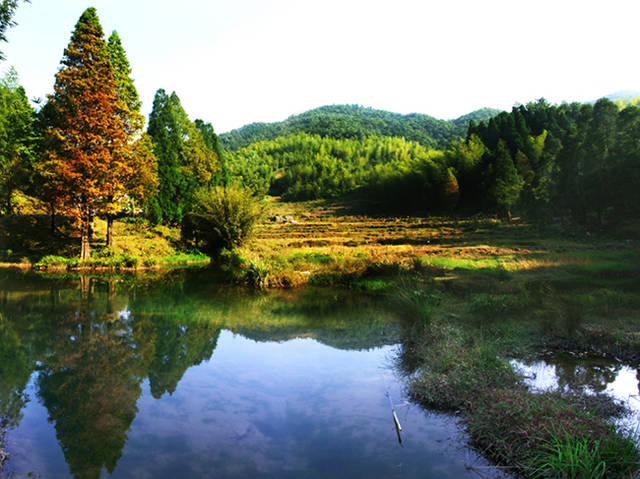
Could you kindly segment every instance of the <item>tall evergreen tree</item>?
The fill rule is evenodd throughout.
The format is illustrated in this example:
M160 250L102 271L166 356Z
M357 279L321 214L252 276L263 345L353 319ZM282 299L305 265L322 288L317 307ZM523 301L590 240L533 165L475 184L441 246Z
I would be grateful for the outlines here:
M31 171L31 162L34 156L32 136L35 113L29 102L23 89L18 83L17 73L12 68L0 82L0 193L3 199L5 213L12 214L12 195L15 189L25 186Z
M494 152L488 156L488 163L484 175L485 192L487 205L489 208L497 211L501 214L504 214L508 220L511 220L511 212L519 197L522 189L523 183L517 172L516 168L510 155L504 144L501 141Z
M220 170L214 180L215 185L228 183L228 175L218 136L215 132L211 123L207 122L206 123L200 119L195 119L195 125L201 133L206 146L218 156L220 163Z
M131 77L131 68L120 38L117 32L114 30L108 40L107 46L112 64L116 83L116 92L122 100L126 108L126 112L123 119L127 133L131 135L138 135L144 126L144 118L140 112L141 104L137 90Z
M47 129L47 158L42 167L50 174L57 177L67 212L74 215L79 221L81 233L81 260L90 258L89 237L90 226L94 213L101 207L104 197L115 198L123 196L125 188L122 178L132 174L127 149L127 136L123 119L126 108L117 93L114 72L95 8L87 8L75 26L69 45L65 50L60 69L56 75L54 94L48 98L51 105L50 123Z
M122 193L142 204L155 190L157 186L157 160L150 147L150 138L142 132L144 125L144 118L140 112L141 102L132 78L130 65L118 34L115 30L108 39L107 48L113 68L116 92L122 103L123 107L120 113L126 134L127 153L126 160L128 164L127 173L119 179L124 185ZM124 197L108 197L104 198L103 210L107 219L107 246L112 246L114 242L114 233L113 222L117 214L122 210Z
M152 138L155 154L158 159L158 172L159 186L158 193L147 205L148 214L153 221L181 222L183 215L190 210L196 188L213 184L217 174L221 171L220 160L216 152L208 148L201 132L189 119L175 92L169 95L162 88L156 92L149 122L148 133Z
M597 101L593 108L593 113L585 141L584 181L589 201L589 209L596 213L598 224L602 225L604 212L611 199L613 192L612 173L611 169L613 163L612 153L615 147L616 122L618 114L618 108L614 103L604 98Z

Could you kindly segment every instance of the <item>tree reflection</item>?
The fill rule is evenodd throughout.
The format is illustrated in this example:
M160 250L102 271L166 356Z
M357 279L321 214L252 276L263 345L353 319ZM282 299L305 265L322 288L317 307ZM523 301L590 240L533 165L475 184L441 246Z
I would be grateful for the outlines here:
M608 385L616 379L621 367L619 364L611 365L607 365L596 362L583 359L579 362L572 358L554 358L546 362L555 366L556 374L558 378L558 385L561 390L568 390L574 392L578 392L587 387L597 393L605 391Z
M102 467L113 472L127 439L126 433L137 412L136 404L141 392L141 383L143 378L142 359L138 353L126 317L113 313L97 314L80 304L78 311L59 316L52 330L52 352L43 366L38 380L39 394L49 412L49 420L55 423L55 429L67 462L74 476L78 478L99 478Z
M7 321L0 321L0 429L18 427L22 417L22 410L28 399L25 390L30 377L35 367L34 362L30 356L27 345L23 344L19 335Z
M25 390L35 372L34 385L53 425L67 464L75 478L99 478L103 469L113 473L123 452L132 422L137 414L143 381L148 377L151 395L156 399L175 392L188 369L212 358L222 327L260 341L311 336L334 347L348 349L363 349L395 343L397 335L385 314L378 314L379 309L347 294L338 297L336 292L322 296L317 293L260 295L234 290L224 290L196 275L190 279L175 273L158 282L135 278L58 278L45 280L33 275L0 276L0 413L8 426L18 426L27 398Z
M136 325L136 331L139 331L138 338L142 344L153 345L153 352L146 348L150 358L148 374L151 392L154 398L159 399L166 392L173 395L179 382L188 368L211 358L217 344L220 328L207 323L181 324L162 316L156 316L145 319Z

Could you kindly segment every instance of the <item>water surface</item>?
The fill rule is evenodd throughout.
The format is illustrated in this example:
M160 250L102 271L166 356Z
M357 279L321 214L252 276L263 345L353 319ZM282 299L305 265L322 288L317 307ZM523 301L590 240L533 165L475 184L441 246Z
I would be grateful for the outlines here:
M158 278L43 278L30 274L0 273L0 413L8 427L7 441L10 458L4 469L18 479L32 473L44 478L306 477L317 478L461 477L475 474L469 466L485 467L486 463L464 445L465 437L452 417L427 412L405 400L403 379L393 371L400 335L399 326L379 303L341 291L307 289L302 291L259 294L222 287L201 271L168 274ZM403 426L399 442L388 395Z
M535 360L525 361L513 360L512 364L523 377L526 385L536 392L559 391L563 393L592 395L601 394L609 397L626 408L627 413L613 421L623 429L637 432L640 425L640 371L634 366L614 359L596 355L575 355L567 353L547 353Z

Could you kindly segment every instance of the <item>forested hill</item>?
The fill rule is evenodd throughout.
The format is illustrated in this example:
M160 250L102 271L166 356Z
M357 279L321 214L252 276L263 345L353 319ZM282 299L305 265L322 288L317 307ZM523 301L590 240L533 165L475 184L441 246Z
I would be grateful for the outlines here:
M485 108L468 114L454 120L440 120L428 115L415 113L405 115L354 105L334 105L322 107L292 116L283 122L269 123L254 123L218 136L227 152L237 150L257 141L272 140L281 136L302 133L337 139L361 139L371 136L403 137L410 141L414 141L428 148L444 148L453 140L465 137L469 120L483 121L497 115L501 110Z

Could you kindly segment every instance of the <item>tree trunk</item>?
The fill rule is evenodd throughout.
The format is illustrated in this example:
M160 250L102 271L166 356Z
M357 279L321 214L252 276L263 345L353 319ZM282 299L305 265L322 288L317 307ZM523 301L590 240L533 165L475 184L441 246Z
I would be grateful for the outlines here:
M107 306L107 312L111 315L115 310L114 306L114 302L116 295L116 280L111 278L108 282Z
M84 214L82 219L81 234L81 261L86 261L90 259L90 246L89 242L90 226L90 218L88 214Z
M88 231L88 237L89 241L93 240L94 227L94 219L93 215L91 215L89 216Z
M92 293L92 281L90 277L84 275L80 276L81 297L83 300L87 300L91 297Z
M109 214L107 216L107 239L106 243L107 247L112 247L114 244L114 219L113 215Z

